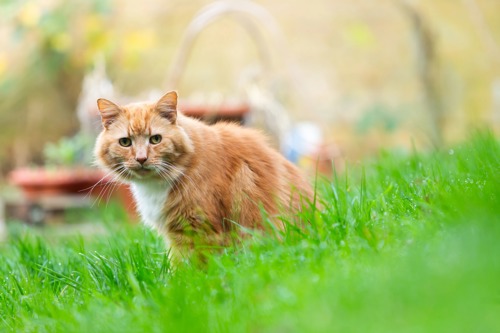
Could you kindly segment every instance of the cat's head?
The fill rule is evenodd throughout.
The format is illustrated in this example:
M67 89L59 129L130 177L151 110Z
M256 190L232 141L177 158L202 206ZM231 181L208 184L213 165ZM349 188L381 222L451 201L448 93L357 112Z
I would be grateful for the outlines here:
M96 140L95 153L97 163L114 174L118 178L128 181L164 180L172 182L184 172L193 152L193 144L183 128L178 124L177 103L177 93L173 91L164 95L157 103L139 103L120 106L106 99L99 99L97 102L102 121L103 129Z

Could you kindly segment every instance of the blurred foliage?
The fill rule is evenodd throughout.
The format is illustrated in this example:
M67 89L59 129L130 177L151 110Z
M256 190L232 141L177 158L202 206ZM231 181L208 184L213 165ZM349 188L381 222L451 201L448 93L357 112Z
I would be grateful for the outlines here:
M45 164L50 167L65 166L89 166L92 162L92 155L93 139L80 133L79 133L71 137L64 137L55 143L47 143L44 148L43 152L44 156Z
M394 132L399 125L400 120L397 117L397 113L391 110L387 106L379 104L375 104L365 111L363 115L357 123L356 128L357 132L363 134L375 128L381 130L385 132Z
M40 149L45 141L57 139L61 134L75 132L78 127L74 110L79 93L82 78L85 71L91 64L97 53L105 51L106 47L104 28L104 21L110 10L108 1L87 1L79 0L70 2L62 1L37 2L33 1L4 1L0 6L0 15L10 23L8 31L9 52L16 57L11 56L8 65L2 65L7 57L0 52L0 95L8 97L0 99L0 122L7 125L0 136L0 145L9 147L10 151L0 150L0 157L3 161L6 154L11 154L15 157L7 160L12 163L20 163L29 158L31 151Z
M84 74L90 70L96 58L101 56L105 59L109 76L121 94L136 98L152 89L164 89L165 76L187 26L198 10L212 0L133 1L101 0L0 0L0 153L0 169L5 170L20 164L43 161L44 143L75 134L79 127L75 111ZM284 33L288 46L284 53L291 59L279 59L277 66L290 62L293 66L295 90L283 94L302 101L301 107L288 108L293 118L311 120L325 125L325 130L349 154L395 143L409 145L411 137L416 137L416 145L428 144L425 135L429 122L418 72L419 55L409 19L398 6L404 0L356 1L317 0L306 4L302 1L258 0L260 4L273 15ZM500 113L492 98L492 81L500 79L500 59L495 51L500 46L500 2L489 0L461 1L435 0L405 1L412 5L425 23L433 42L435 58L433 80L443 108L442 131L446 142L458 139L470 128L482 122L493 123L491 115ZM225 19L209 27L196 42L181 82L177 88L184 97L200 92L223 92L240 84L242 67L253 65L258 53L242 26ZM472 3L477 5L477 11L470 10Z

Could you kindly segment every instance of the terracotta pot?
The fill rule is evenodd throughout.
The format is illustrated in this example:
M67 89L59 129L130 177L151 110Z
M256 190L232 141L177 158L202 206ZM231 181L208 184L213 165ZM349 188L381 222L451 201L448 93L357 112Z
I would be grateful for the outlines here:
M205 104L183 103L178 107L182 113L188 116L200 119L211 124L222 120L225 121L232 121L242 123L246 115L250 112L250 108L248 104L243 102L239 102L237 103L224 103L212 106Z
M112 184L110 179L100 170L88 168L61 168L53 169L41 168L22 168L14 170L9 174L9 179L12 184L18 186L29 201L36 201L45 196L68 195L89 195L102 198L102 202L107 202L110 198L115 198L121 201L129 216L130 220L137 221L137 215L132 195L127 185L118 183Z
M71 168L58 168L54 169L44 168L22 168L11 171L9 178L11 183L21 188L27 198L34 199L45 195L68 194L85 194L89 192L93 186L103 178L103 173L95 169L81 168L69 169Z

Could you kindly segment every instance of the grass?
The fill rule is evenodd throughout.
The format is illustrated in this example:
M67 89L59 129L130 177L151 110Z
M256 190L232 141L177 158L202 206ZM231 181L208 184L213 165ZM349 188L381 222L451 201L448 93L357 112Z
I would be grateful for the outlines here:
M171 274L162 241L150 231L121 224L109 227L109 234L90 237L72 236L50 241L35 235L29 229L14 234L10 241L0 247L0 330L18 332L340 332L500 332L500 143L490 134L481 133L454 149L425 154L415 153L409 156L383 153L374 161L348 169L349 173L337 174L332 181L318 181L318 191L327 208L322 212L307 212L305 217L315 221L305 236L289 229L280 240L265 237L210 258L205 269L184 265Z

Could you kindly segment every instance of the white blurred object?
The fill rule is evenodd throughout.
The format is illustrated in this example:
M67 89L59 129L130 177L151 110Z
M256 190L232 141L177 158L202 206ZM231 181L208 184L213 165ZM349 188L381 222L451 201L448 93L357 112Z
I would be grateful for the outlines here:
M290 161L301 166L305 161L318 156L323 142L323 132L319 126L311 122L301 122L294 125L284 138L283 153Z
M268 89L264 88L258 69L246 71L240 80L240 84L246 95L247 102L250 108L250 112L245 119L245 125L256 128L262 129L271 136L278 149L283 150L285 137L291 128L291 121L286 109L275 97L273 93Z
M327 143L324 134L320 126L311 122L302 122L295 125L285 136L283 153L287 159L294 163L311 177L316 177L319 175L330 177L336 168L341 166L342 156L340 148L332 142Z
M114 87L110 79L107 77L104 58L101 56L95 60L94 70L85 75L82 86L82 90L78 101L77 110L78 117L81 127L81 131L85 134L94 137L101 131L101 125L96 102L98 98L104 97L111 100L115 95Z

